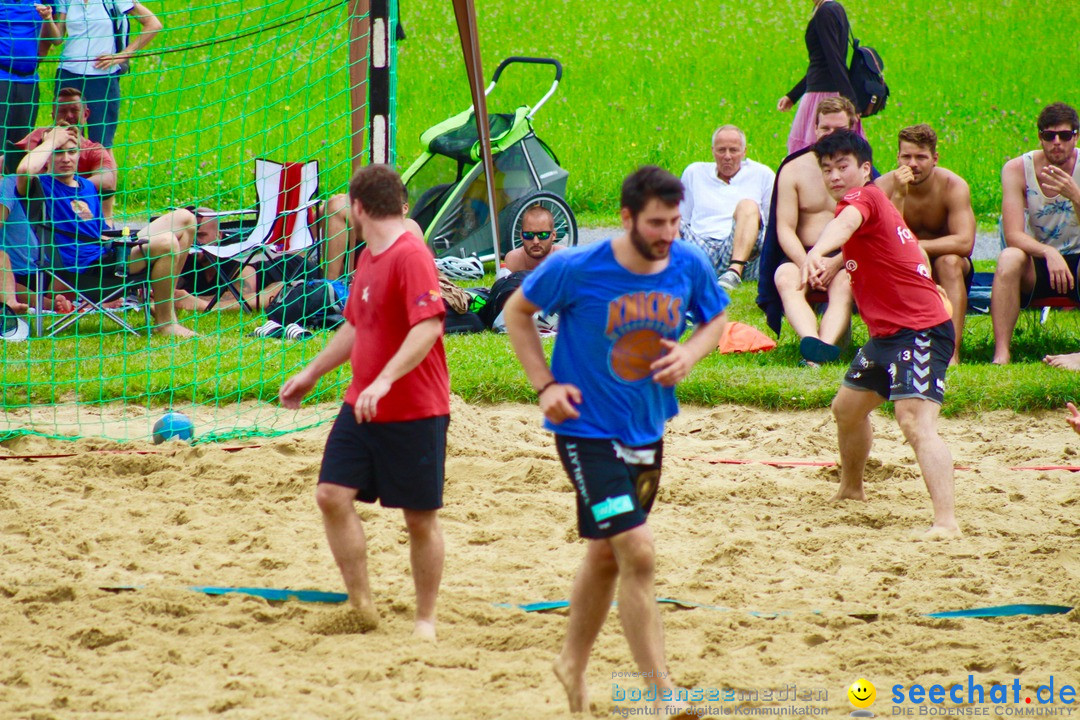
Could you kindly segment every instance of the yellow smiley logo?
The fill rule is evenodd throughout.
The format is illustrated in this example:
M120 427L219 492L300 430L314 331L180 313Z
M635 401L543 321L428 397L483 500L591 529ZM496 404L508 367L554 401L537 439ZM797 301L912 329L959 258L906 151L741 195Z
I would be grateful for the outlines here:
M876 699L876 690L873 684L861 677L848 688L848 697L851 704L857 708L863 709L868 707L873 704Z

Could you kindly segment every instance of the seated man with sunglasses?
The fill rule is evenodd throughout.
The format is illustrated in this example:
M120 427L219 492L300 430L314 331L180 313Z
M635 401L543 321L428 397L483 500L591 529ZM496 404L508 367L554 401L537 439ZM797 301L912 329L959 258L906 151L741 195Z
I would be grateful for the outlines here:
M540 205L534 205L527 209L522 219L522 230L518 239L520 246L506 254L504 261L505 267L511 272L530 271L535 269L553 252L564 248L554 244L558 238L554 228L554 217L549 210Z
M1054 103L1042 109L1037 122L1041 147L1007 162L1002 170L1002 230L1006 246L998 258L991 295L991 312L995 342L993 364L1010 363L1010 344L1020 309L1038 298L1065 297L1080 301L1076 276L1080 257L1080 168L1077 138L1080 122L1077 111L1065 103Z

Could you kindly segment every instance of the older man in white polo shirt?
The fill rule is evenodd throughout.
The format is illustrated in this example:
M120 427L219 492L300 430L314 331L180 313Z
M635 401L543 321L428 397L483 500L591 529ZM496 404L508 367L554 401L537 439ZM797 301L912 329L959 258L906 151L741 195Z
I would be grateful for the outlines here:
M693 242L706 251L718 275L719 282L726 290L732 290L742 282L747 263L760 249L763 229L767 223L775 174L769 167L746 158L746 137L742 130L733 125L723 125L714 132L712 138L713 163L697 162L689 165L681 177L686 192L681 206L683 239ZM753 272L746 272L747 278L753 277Z

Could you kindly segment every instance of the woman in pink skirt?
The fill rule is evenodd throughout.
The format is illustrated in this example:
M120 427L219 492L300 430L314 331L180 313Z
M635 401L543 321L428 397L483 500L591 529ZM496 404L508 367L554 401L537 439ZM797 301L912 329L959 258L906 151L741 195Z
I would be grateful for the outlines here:
M855 94L848 76L846 59L850 26L843 6L836 0L814 0L814 11L806 29L805 40L809 56L809 65L806 73L789 93L779 99L777 109L782 112L790 110L798 102L798 107L788 139L788 150L789 154L814 144L815 140L815 112L818 104L823 98L842 95L855 103ZM864 137L861 122L857 120L853 130Z

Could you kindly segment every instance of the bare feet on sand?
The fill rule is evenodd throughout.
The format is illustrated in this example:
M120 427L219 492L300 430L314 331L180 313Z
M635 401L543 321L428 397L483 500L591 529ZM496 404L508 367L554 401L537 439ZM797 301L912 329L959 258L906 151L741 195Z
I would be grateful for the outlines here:
M154 332L159 335L184 338L197 337L197 333L177 323L173 322L160 325L154 328Z
M864 501L868 500L862 487L852 488L841 486L837 493L831 498L830 502L837 503L844 500L852 500Z
M415 620L414 629L412 635L417 638L433 641L437 640L436 631L436 627L434 621L420 620Z
M310 626L313 633L325 635L358 634L370 632L376 629L379 623L379 617L374 608L358 609L350 606L346 608L337 610L320 618Z
M924 532L916 536L915 540L928 541L942 541L956 539L963 537L962 531L957 527L946 527L934 525Z
M1056 355L1048 355L1043 358L1043 362L1053 367L1075 371L1080 371L1080 352L1075 353Z
M561 657L557 657L553 664L553 672L563 686L568 698L571 713L584 712L588 707L587 684L583 673L573 671Z

